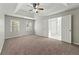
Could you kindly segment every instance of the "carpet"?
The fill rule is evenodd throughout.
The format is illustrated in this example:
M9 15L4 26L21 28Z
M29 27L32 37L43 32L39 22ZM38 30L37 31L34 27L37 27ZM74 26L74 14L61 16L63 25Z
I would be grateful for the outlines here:
M77 45L67 43L54 39L43 37L35 35L30 35L28 36L24 36L18 37L7 39L5 41L2 51L1 55L79 55L79 46Z

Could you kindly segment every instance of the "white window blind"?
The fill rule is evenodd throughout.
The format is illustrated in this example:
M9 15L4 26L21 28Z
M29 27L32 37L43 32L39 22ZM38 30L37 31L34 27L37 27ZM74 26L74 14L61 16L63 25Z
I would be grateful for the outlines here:
M19 20L12 20L10 21L11 25L10 23L11 27L10 26L11 30L9 31L14 32L19 32L20 28L20 24Z

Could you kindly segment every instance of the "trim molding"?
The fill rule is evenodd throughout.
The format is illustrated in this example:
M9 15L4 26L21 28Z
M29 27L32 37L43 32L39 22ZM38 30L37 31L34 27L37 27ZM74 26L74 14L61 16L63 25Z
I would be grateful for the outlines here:
M49 38L48 36L44 36L35 34L34 35L42 37Z
M5 38L5 39L9 39L17 37L20 37L20 35L16 36L14 36Z
M73 44L79 45L79 43L77 43L73 42Z
M2 52L2 50L4 45L5 39L4 40L0 50L0 55Z
M23 36L33 35L34 34L29 34L27 35L21 35L9 37L5 38L6 39L17 38Z

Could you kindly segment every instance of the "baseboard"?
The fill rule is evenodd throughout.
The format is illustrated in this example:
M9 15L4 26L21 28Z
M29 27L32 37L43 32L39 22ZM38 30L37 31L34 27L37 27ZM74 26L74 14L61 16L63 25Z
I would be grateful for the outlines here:
M6 39L16 38L17 37L21 37L19 36L14 36L12 37L7 37Z
M27 36L25 35L18 35L20 36L15 36L6 38L6 39L17 38L23 36Z
M37 36L48 38L48 36L37 35L35 34Z
M0 54L1 54L4 44L5 40L4 41L2 45L0 50Z
M74 43L73 41L73 44L79 45L79 43Z

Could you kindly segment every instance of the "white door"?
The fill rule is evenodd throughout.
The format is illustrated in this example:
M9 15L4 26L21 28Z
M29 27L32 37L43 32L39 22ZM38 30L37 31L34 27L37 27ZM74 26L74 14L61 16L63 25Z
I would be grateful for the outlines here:
M62 37L62 41L66 42L71 43L71 15L67 15L62 17L61 25L61 29L62 33L61 32Z
M57 33L57 26L56 22L57 22L55 18L54 18L50 20L49 21L49 36L50 38L54 38Z
M53 18L49 20L49 38L53 38L59 40L61 40L61 17L56 17L58 18Z

